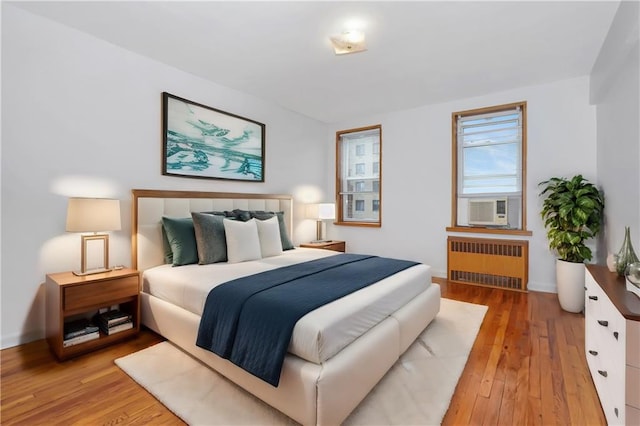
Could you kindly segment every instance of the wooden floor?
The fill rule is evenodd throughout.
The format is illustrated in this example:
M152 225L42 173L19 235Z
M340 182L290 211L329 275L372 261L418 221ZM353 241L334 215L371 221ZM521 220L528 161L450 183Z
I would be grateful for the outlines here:
M584 315L561 311L556 294L530 292L524 293L442 283L442 297L490 306L487 313L443 423L443 425L606 425L605 419L589 372L584 353Z
M555 295L531 292L527 294L442 282L442 295L447 298L487 305L489 309L443 423L447 425L602 425L606 424L584 357L584 319L582 315L562 312ZM47 424L88 425L185 424L113 364L113 360L159 342L163 339L146 329L135 339L62 363L55 361L44 340L0 351L1 401L0 422L4 425L18 424L29 425Z

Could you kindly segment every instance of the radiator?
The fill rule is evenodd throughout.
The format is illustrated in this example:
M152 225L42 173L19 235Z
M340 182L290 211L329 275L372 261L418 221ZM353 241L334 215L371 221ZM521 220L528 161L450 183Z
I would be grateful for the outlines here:
M468 238L449 236L447 242L447 257L448 279L453 282L493 287L526 292L528 280L528 240L513 240L474 238Z

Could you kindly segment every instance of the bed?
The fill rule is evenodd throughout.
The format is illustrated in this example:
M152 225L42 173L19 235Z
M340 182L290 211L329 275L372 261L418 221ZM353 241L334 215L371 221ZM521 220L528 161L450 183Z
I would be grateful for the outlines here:
M142 273L141 310L142 324L153 330L266 403L302 424L341 424L365 397L436 315L440 307L440 287L431 281L430 267L423 265L416 265L310 312L296 323L276 388L228 361L196 345L202 307L208 288L227 279L316 259L337 255L327 250L296 248L271 257L230 264L172 266L165 264L162 224L163 217L188 218L192 212L230 211L235 210L281 212L280 225L285 227L289 236L293 236L293 198L287 195L145 190L134 189L132 193L132 265ZM203 275L217 277L213 284Z

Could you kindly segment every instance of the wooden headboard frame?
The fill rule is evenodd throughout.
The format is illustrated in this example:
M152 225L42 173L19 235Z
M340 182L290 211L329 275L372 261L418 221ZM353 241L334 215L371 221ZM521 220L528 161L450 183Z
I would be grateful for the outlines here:
M237 209L248 210L283 211L288 233L292 237L293 221L293 199L291 195L235 193L191 191L132 189L131 262L133 269L143 270L163 263L163 255L161 225L161 216L180 217L190 217L191 212L206 211L220 211Z

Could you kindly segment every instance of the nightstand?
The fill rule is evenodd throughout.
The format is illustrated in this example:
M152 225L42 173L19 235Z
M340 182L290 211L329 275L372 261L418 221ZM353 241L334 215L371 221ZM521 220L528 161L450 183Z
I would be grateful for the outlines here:
M58 359L63 360L106 346L113 343L136 335L140 329L139 272L132 269L123 269L83 276L77 276L70 272L57 273L47 275L45 284L46 298L46 338L51 349ZM99 338L65 347L63 339L65 322L84 316L90 317L98 312L102 308L108 308L114 305L119 305L120 310L131 315L134 327L114 334L106 335L101 331Z
M343 241L329 240L331 241L319 242L312 242L301 244L300 243L300 247L310 248L314 248L330 250L341 252L346 252L346 243Z

